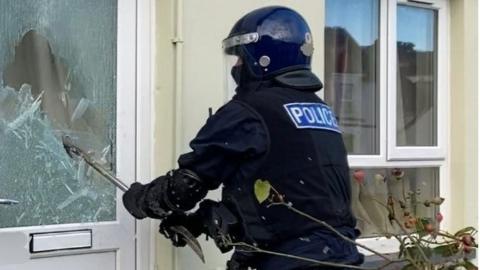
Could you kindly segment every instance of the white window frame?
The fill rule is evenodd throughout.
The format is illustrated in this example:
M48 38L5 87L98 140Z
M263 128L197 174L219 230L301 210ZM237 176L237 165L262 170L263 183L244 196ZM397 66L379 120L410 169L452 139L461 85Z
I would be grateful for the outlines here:
M348 160L351 168L371 169L406 168L438 168L439 186L439 195L448 199L440 206L440 210L445 216L449 216L450 200L449 188L447 179L449 175L448 157L447 153L449 137L450 115L448 96L450 91L449 82L449 47L447 42L449 38L449 24L448 15L449 9L448 0L431 0L411 1L405 0L389 1L379 0L380 5L379 30L379 81L379 98L380 102L379 115L379 155L349 155ZM437 51L437 98L437 136L438 147L396 147L396 98L397 94L396 83L397 72L396 61L397 57L396 44L397 40L396 29L396 17L398 4L434 9L438 11ZM398 252L399 242L395 239L388 239L384 237L360 238L356 241L384 254ZM442 228L449 228L449 220L445 219L441 224ZM361 252L368 256L373 254L360 248Z
M386 140L387 142L387 132L386 128L387 122L387 107L381 104L387 104L387 72L388 68L387 55L387 41L385 37L387 36L388 8L387 2L392 2L379 0L380 9L379 26L379 65L378 74L379 102L379 154L375 155L349 155L348 158L349 164L352 166L365 168L366 167L372 167L373 164L385 164L387 153Z
M448 3L446 0L424 1L427 4L420 4L416 1L399 0L397 3L394 1L388 1L390 14L389 12L388 50L389 54L388 56L389 66L393 71L388 73L388 108L394 113L388 113L388 137L387 141L388 147L388 160L421 160L444 159L446 156L446 149L448 133L447 130L447 121L449 113L447 98L449 92L448 65L448 46L447 7ZM397 109L397 74L396 70L397 60L397 37L396 24L397 18L396 7L398 4L435 10L438 12L437 39L437 76L436 80L437 92L437 146L428 147L408 146L397 146L397 119L396 115Z

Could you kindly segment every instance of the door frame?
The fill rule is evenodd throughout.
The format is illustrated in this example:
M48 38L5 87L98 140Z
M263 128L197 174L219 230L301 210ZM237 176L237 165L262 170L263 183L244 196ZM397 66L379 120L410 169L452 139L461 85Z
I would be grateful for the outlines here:
M116 107L116 136L117 140L116 153L117 170L116 174L129 185L136 179L149 179L153 136L152 132L151 101L151 58L152 24L154 0L117 0L117 59L116 88L117 92ZM117 252L115 264L119 270L135 269L142 270L153 269L154 255L154 240L150 221L136 222L124 208L121 202L121 191L117 191L116 220L112 221L93 223L81 223L7 228L1 229L1 233L9 239L21 239L22 245L30 242L30 233L37 233L57 231L92 229L93 235L93 244L92 249L84 250L70 250L58 251L36 254L30 254L26 251L19 251L19 255L9 260L4 261L5 265L28 262L37 258L44 258L82 254L110 252Z
M137 0L136 41L136 114L136 156L135 160L136 166L136 181L145 183L150 181L153 177L154 143L154 85L153 80L154 76L155 54L155 27L156 23L155 10L155 0ZM148 218L136 221L136 270L152 270L156 269L156 234L158 230L158 222Z

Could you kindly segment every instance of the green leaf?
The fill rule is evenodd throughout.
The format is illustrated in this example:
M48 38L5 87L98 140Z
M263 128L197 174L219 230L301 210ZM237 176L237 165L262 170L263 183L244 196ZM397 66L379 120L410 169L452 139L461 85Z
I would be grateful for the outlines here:
M458 247L455 243L452 244L448 244L435 247L433 250L434 253L439 255L443 257L449 257L454 255L459 252Z
M465 234L469 234L476 231L477 230L473 227L468 227L464 228L455 233L455 236L460 236Z
M255 181L254 187L254 191L256 198L259 202L260 204L262 203L268 198L270 194L271 186L268 180L264 180L258 179Z
M433 223L433 219L431 218L426 217L422 217L421 219L420 217L420 221L422 224L424 226L428 224Z
M416 226L416 234L417 232L420 238L421 238L427 235L428 234L425 230L423 226L423 225L417 223Z

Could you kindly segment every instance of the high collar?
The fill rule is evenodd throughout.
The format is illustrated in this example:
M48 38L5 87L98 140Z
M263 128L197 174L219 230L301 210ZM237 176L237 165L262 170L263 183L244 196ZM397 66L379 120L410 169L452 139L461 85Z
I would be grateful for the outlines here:
M264 87L269 87L280 86L302 91L316 92L322 89L323 85L319 78L313 73L309 70L297 70L295 71L287 72L268 80L253 80L243 86L236 89L236 94L242 95L254 92Z
M315 92L320 90L323 88L323 84L317 76L309 70L297 70L285 73L284 73L273 78L273 81L283 86L293 88L298 90Z

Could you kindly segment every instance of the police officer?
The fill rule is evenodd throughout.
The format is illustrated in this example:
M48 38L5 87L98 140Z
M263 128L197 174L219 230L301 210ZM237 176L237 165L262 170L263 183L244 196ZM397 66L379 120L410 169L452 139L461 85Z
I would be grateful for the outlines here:
M363 258L355 246L341 239L332 232L318 224L282 206L269 207L257 201L254 192L254 184L257 179L266 180L296 208L310 215L325 221L343 234L353 239L357 236L354 229L356 222L351 210L351 191L346 151L339 126L333 112L316 94L322 87L322 82L310 71L313 46L311 31L302 16L287 7L271 6L255 10L242 17L233 27L229 35L223 42L229 80L235 88L236 94L233 99L211 116L190 144L193 151L183 155L178 160L179 168L145 185L134 183L124 196L124 203L129 212L137 218L162 218L161 232L171 237L173 233L169 228L175 225L184 225L196 236L208 230L204 224L211 224L211 208L228 209L237 219L230 233L234 238L268 250L320 260L349 264L360 264ZM237 249L228 265L229 269L244 269L248 266L262 270L325 269L300 260L247 252ZM218 188L223 183L222 199L220 203L204 200L195 214L184 214L204 198L208 191ZM186 244L175 237L174 245L180 246Z

